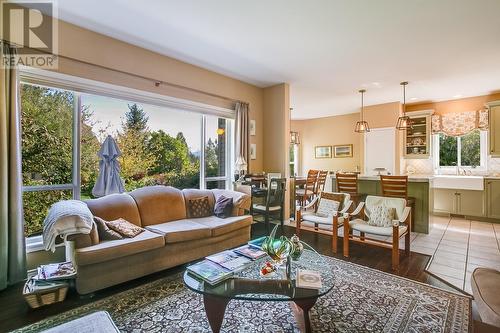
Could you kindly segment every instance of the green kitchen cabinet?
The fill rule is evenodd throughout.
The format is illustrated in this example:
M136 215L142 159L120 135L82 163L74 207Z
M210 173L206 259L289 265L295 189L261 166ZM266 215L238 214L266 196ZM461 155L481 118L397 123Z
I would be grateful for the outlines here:
M500 157L500 101L495 101L487 104L489 111L489 152L492 157Z
M433 205L434 205L433 210L435 213L442 214L451 214L455 212L456 208L456 195L455 197L456 190L446 189L433 189L434 200Z
M487 217L496 219L500 219L500 179L485 179L486 199L486 213Z
M433 190L434 194L434 207L433 209L434 213L443 214L452 214L468 216L475 216L480 217L485 216L484 209L484 195L483 191L468 190L446 189L437 188Z

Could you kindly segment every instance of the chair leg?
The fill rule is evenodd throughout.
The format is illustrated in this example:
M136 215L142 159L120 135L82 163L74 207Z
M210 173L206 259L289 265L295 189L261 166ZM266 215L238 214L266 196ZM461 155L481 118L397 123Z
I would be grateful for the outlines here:
M297 210L296 215L296 235L299 236L300 236L300 232L301 218L301 211L299 210Z
M409 230L408 232L405 236L405 255L408 256L410 255L410 239L411 241L410 235L411 237Z
M365 233L364 232L360 232L360 240L363 241L365 240Z
M343 245L343 253L344 257L349 257L349 235L350 231L349 224L349 219L345 219L344 222L344 226Z
M338 244L338 217L334 215L333 220L332 241L332 251L335 255L337 252Z
M392 268L394 271L398 271L399 267L399 232L398 227L393 227L392 254Z
M267 234L271 233L270 232L270 226L269 217L269 213L266 213L265 216L265 222Z
M280 210L280 219L281 233L283 236L284 232L284 209L283 204Z

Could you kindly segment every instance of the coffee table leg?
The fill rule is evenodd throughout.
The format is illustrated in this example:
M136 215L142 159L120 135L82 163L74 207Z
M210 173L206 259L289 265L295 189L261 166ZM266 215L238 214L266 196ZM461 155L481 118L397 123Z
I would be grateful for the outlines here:
M296 318L297 323L301 332L309 333L312 332L311 327L309 315L309 310L313 307L316 302L317 298L312 298L314 299L297 300L290 303L293 312Z
M208 295L204 295L203 298L205 310L210 326L213 332L216 333L220 332L220 330L223 320L226 307L229 301L229 299L219 297L215 297Z

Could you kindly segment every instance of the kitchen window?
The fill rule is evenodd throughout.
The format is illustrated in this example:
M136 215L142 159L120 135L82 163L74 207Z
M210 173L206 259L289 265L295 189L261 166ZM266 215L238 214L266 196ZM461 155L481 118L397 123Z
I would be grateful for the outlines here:
M487 132L478 130L476 129L462 136L455 137L453 136L448 136L442 133L434 135L433 139L434 143L434 157L435 167L437 170L441 170L461 168L482 170L486 169L487 151Z

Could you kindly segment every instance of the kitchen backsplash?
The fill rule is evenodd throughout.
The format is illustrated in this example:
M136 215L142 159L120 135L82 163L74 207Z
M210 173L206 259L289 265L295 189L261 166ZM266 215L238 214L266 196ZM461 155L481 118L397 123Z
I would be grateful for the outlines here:
M415 174L434 174L434 169L433 162L431 158L427 159L403 159L401 164L401 170L405 173L409 166L413 167ZM471 169L472 174L483 175L487 174L500 173L500 158L496 158L488 157L488 167L487 171L477 170Z

